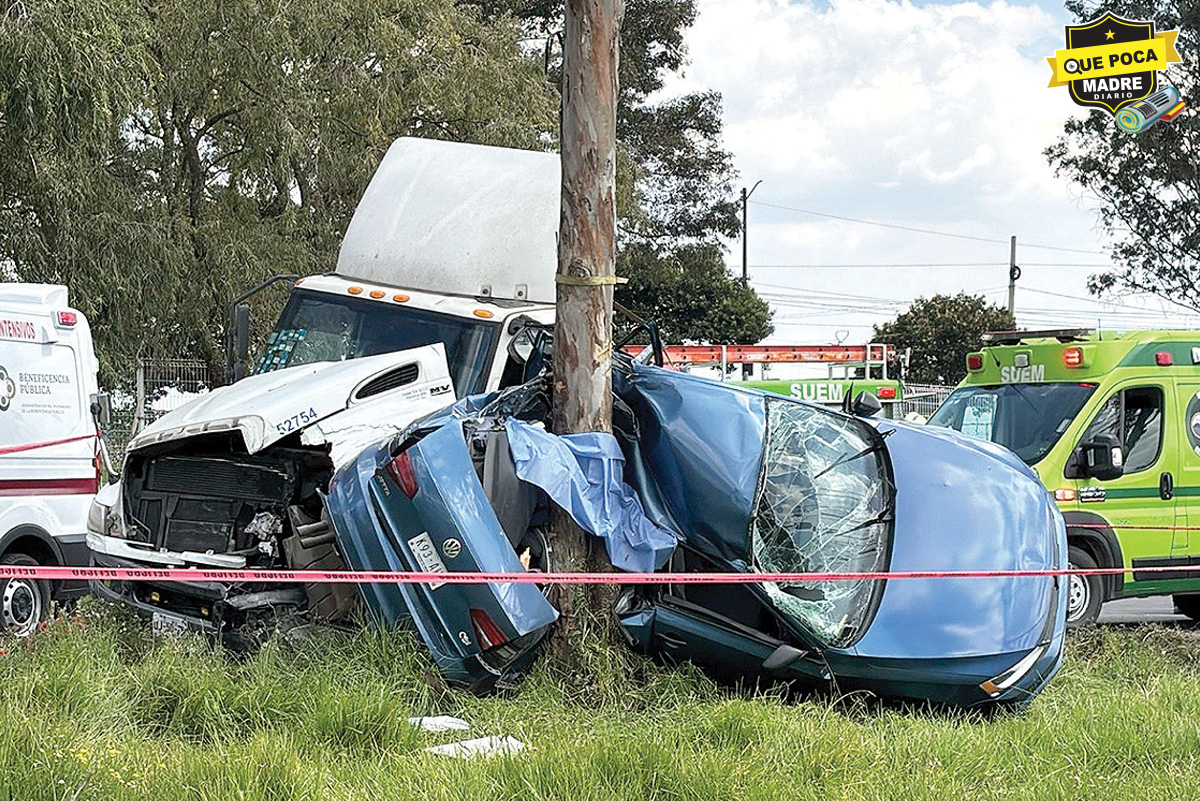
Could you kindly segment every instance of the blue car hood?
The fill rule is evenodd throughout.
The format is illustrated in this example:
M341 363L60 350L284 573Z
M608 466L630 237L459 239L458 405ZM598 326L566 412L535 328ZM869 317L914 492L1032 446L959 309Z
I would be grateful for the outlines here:
M943 429L882 421L873 423L886 438L896 486L895 524L890 571L964 571L1038 569L1060 566L1065 558L1065 531L1061 517L1042 484L1028 467L1005 449ZM1057 579L1050 577L1007 577L995 578L889 579L867 631L851 650L858 655L893 658L923 658L973 656L1022 651L1035 647L1044 634Z

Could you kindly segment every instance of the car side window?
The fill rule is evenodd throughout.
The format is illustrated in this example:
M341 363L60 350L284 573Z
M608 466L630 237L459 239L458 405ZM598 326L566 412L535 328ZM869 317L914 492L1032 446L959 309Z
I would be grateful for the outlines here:
M1161 448L1164 395L1162 389L1157 387L1138 387L1119 391L1110 397L1100 409L1084 434L1082 441L1086 441L1098 434L1111 434L1121 443L1124 457L1124 470L1126 474L1142 471L1152 466L1157 460Z

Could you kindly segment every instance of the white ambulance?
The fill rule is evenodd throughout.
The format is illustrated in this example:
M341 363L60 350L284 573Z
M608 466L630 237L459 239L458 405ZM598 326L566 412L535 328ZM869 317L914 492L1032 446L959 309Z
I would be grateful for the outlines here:
M70 308L66 286L0 282L0 563L11 565L87 565L86 522L88 511L101 479L100 439L96 417L107 399L98 394L97 364L88 323L82 313ZM0 633L27 636L47 617L51 600L65 600L83 593L87 585L16 578L0 581Z

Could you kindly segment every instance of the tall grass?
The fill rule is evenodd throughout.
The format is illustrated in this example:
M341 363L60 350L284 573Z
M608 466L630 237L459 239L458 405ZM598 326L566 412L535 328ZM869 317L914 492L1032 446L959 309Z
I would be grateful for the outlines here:
M789 700L777 694L748 697L717 687L693 670L647 669L637 684L565 685L543 666L508 696L480 699L444 689L417 642L404 633L367 630L354 635L316 637L298 646L273 641L251 659L237 660L197 638L156 639L119 613L91 604L80 620L61 619L30 641L8 644L0 660L0 801L47 799L366 799L700 799L1187 798L1200 798L1200 638L1195 631L1152 627L1098 630L1071 638L1067 663L1050 688L1021 715L984 720L975 716L877 708L850 700ZM522 754L463 761L425 753L426 746L487 735L511 735L529 746ZM456 714L471 723L471 732L424 733L407 724L409 715Z

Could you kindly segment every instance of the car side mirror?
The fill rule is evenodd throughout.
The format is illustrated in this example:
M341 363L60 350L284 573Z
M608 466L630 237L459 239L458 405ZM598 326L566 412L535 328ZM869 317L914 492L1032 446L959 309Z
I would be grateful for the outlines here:
M106 429L110 426L112 409L111 402L111 396L107 393L102 392L90 395L90 411L99 428Z
M852 403L848 392L842 409L851 415L862 417L870 417L880 412L882 408L880 400L872 393L868 391L863 391L854 396Z
M1079 466L1084 477L1092 477L1102 480L1111 480L1123 476L1123 453L1119 442L1113 434L1098 434L1079 445Z

